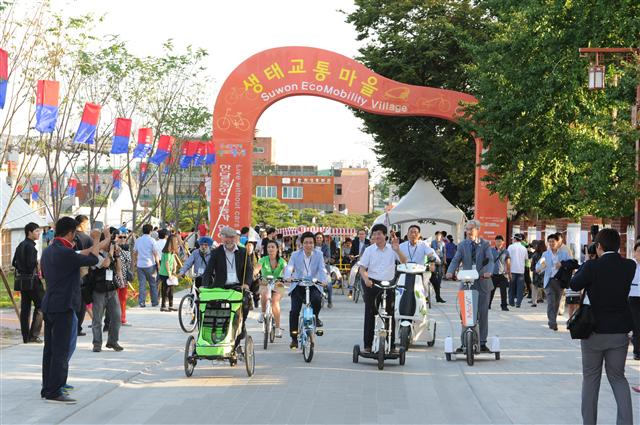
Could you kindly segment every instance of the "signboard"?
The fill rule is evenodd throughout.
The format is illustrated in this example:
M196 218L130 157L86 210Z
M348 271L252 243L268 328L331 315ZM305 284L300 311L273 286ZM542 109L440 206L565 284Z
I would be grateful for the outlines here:
M256 124L262 113L272 104L287 97L298 95L318 96L337 101L357 109L380 115L401 116L430 116L456 122L461 115L464 104L478 102L473 96L455 91L410 85L389 79L377 74L351 58L326 50L308 47L280 47L261 52L249 58L237 67L226 80L216 100L213 119L213 133L217 154L224 153L226 159L219 158L212 168L213 186L210 219L214 224L220 216L219 226L230 225L237 228L250 225L251 191L242 189L227 211L220 202L219 190L226 184L221 178L229 173L240 178L239 187L250 188L252 143ZM502 233L506 232L506 204L487 193L487 189L479 184L476 176L476 201L476 216L499 226ZM492 203L491 208L485 210L485 201ZM236 166L242 164L238 175ZM481 152L477 149L476 154L478 159Z

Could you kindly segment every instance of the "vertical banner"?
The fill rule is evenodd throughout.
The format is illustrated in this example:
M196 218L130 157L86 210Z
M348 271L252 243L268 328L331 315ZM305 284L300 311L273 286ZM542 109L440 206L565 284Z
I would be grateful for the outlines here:
M208 141L206 145L206 151L205 164L207 165L211 165L215 163L215 157L216 159L215 150L215 145L213 141Z
M217 216L211 216L211 224L218 222L216 229L212 229L213 236L218 239L220 230L225 226L230 226L238 230L245 225L250 222L252 164L251 160L252 144L251 140L244 142L229 142L220 139L215 141L216 145L216 161L212 175L212 194L211 201L212 207L219 213L219 221Z
M138 136L137 145L134 151L133 158L143 158L147 156L151 152L153 137L153 133L151 128L140 128L138 131Z
M132 124L132 120L125 118L116 118L114 128L114 134L110 154L123 154L128 152L128 147L130 139L131 130Z
M139 181L142 182L145 180L146 175L148 167L148 164L144 162L141 162L139 166Z
M182 146L181 153L182 153L180 161L180 167L184 169L189 167L195 156L199 141L185 141Z
M113 187L115 189L120 189L121 187L121 171L119 170L114 170L112 171Z
M166 159L164 162L163 169L163 173L166 175L168 175L172 166L174 162L174 159L172 155L170 154Z
M41 133L51 133L54 131L57 121L58 116L59 94L59 81L40 80L37 82L36 101L36 122L35 129Z
M73 197L76 195L77 189L77 183L78 183L77 179L73 178L70 178L68 182L68 186L67 191L68 196Z
M480 221L481 225L479 236L484 239L492 243L497 235L501 235L506 238L507 226L506 216L507 206L507 202L501 199L497 194L493 194L486 186L486 182L482 180L487 175L487 170L485 166L481 166L482 155L485 152L481 138L475 138L476 148L475 197L475 204L474 218Z
M74 139L74 143L91 144L95 143L95 138L101 107L100 105L90 103L86 103L83 112L80 125Z
M31 185L32 191L32 199L33 201L37 201L39 199L39 195L40 185L37 183L35 183Z
M198 143L197 141L196 149L193 160L193 166L198 167L203 165L207 150L207 142L205 142L199 141Z
M170 154L174 142L174 138L170 136L166 135L161 135L159 139L158 146L154 155L150 158L149 162L159 166Z
M0 49L0 109L3 109L5 104L7 90L8 84L8 54L6 50Z

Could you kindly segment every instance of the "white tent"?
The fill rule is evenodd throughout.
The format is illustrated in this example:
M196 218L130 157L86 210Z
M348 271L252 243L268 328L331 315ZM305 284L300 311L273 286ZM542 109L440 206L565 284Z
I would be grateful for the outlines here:
M427 181L419 178L408 193L402 197L396 206L390 211L377 217L373 224L382 223L399 225L402 236L406 234L410 225L415 224L420 225L422 235L426 238L430 237L438 230L443 230L452 235L455 241L459 241L463 235L463 227L466 220L465 214L458 208L447 201L431 181Z
M111 226L120 227L123 221L130 225L132 218L133 204L131 197L130 187L122 180L118 197L114 200L109 199L107 205L102 207L98 212L97 206L94 212L95 216L94 221ZM75 209L74 215L82 214L90 216L90 207L85 206ZM138 210L140 215L144 211L144 207L138 203ZM157 224L153 216L150 221L154 224Z

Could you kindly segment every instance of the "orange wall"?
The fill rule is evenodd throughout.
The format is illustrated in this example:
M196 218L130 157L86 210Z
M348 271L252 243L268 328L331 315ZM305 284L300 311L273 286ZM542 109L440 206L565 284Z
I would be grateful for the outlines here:
M335 195L335 205L337 210L339 204L344 204L350 214L365 214L369 212L369 171L365 168L345 168L341 170L341 176L335 178L335 184L342 184L342 195Z
M333 205L334 201L334 178L327 176L253 176L252 181L252 195L256 196L256 186L277 186L277 198L284 203L291 204L297 204L301 203L310 204L328 204ZM303 189L303 199L282 199L282 186L301 186ZM290 179L288 183L283 183L283 179Z

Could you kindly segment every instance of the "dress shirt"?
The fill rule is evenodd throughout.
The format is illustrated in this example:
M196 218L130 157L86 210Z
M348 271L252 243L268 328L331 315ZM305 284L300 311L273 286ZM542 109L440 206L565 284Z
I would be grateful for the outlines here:
M316 279L320 282L326 283L328 280L324 263L324 259L322 253L315 249L312 252L311 256L307 256L302 248L293 253L285 270L284 275L284 279ZM294 282L289 289L290 294L298 284ZM318 286L318 289L322 290L322 286Z
M156 246L155 241L152 237L147 234L145 234L137 239L134 246L134 249L137 253L137 259L136 266L142 268L147 268L156 265L156 260L158 256L158 252Z
M524 274L526 261L528 258L528 251L520 242L516 242L509 245L508 250L509 256L511 260L511 273L520 274Z
M375 243L366 248L358 264L367 270L369 278L380 281L391 281L395 277L396 263L401 261L398 255L392 248L390 244L386 244L381 250Z
M179 273L182 274L186 273L191 267L194 267L196 277L197 276L201 276L204 272L211 255L211 251L209 249L206 254L202 254L200 250L194 250L185 262Z
M418 240L415 245L412 245L410 241L407 241L400 244L400 249L407 259L407 262L412 263L416 263L424 266L426 257L433 258L437 261L441 260L435 251L424 241Z
M238 249L238 247L234 245L234 249L230 251L225 247L224 250L225 256L225 260L227 264L227 277L226 284L234 284L239 282L238 279L236 269L236 262L235 264L236 257L235 253Z
M634 278L632 282L629 294L629 297L640 297L640 263L636 262L636 270Z
M496 249L497 248L492 248L492 252L494 257L494 268L492 273L495 275L504 275L507 273L506 266L506 260L510 258L508 250L505 247L500 250Z
M542 258L544 258L544 265L539 261L536 266L536 271L541 273L543 269L544 271L543 286L546 288L550 279L557 273L558 269L556 269L555 264L571 259L570 255L566 251L562 250L557 250L556 255L549 249L543 254Z

